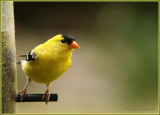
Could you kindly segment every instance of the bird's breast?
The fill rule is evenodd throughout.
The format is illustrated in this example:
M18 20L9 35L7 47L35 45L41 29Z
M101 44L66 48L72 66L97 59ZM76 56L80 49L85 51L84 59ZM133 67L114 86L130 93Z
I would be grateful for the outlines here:
M29 78L34 81L40 83L50 83L58 78L70 67L71 63L71 59L69 58L64 59L56 58L58 59L50 58L46 59L40 58L42 59L38 59L32 62L26 62L24 66L24 71Z

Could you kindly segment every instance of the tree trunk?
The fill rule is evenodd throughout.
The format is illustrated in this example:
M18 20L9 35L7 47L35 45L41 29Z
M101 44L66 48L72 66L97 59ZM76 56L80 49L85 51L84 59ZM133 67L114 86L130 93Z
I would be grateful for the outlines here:
M8 1L4 2L4 1L0 4L2 4L2 33L1 31L2 37L2 113L15 113L16 103L15 101L16 97L16 57L15 42L15 38L14 21L14 16L13 5L13 1Z

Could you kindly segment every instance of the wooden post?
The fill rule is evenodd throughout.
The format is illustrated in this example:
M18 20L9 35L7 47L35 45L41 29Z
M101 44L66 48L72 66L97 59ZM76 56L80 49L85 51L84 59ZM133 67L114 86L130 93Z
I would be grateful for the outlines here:
M14 21L14 16L13 5L13 1L4 1L0 4L2 4L2 27L1 31L2 37L2 113L15 113L16 103L16 67L16 57L15 42L15 38Z

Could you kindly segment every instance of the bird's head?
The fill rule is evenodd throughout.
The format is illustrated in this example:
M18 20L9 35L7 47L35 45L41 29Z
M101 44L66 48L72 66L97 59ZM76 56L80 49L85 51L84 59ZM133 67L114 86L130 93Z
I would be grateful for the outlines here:
M79 48L81 47L75 42L75 38L73 36L65 34L61 35L62 39L61 37L61 42L64 46L64 44L68 47L72 49Z
M72 50L77 48L81 48L80 47L75 41L75 38L73 36L65 34L60 34L53 37L53 38L48 41L52 40L51 41L53 42L49 42L53 44L54 48L58 48L62 50Z
M47 50L53 52L55 56L56 55L61 57L65 57L64 58L69 56L70 58L72 55L72 53L74 49L79 48L81 47L75 42L75 38L73 36L64 34L59 34L50 39L46 42L44 44L45 48L47 48Z

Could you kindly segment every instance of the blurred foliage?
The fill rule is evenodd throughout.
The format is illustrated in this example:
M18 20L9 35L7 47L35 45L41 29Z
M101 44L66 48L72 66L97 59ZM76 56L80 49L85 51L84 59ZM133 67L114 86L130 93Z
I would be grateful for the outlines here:
M62 94L60 98L68 99L66 95L70 95L74 97L67 103L67 100L57 102L56 109L43 111L44 112L61 112L59 113L68 112L82 112L98 113L119 112L157 112L158 88L158 32L158 3L154 2L15 2L15 18L17 50L17 54L26 53L37 45L45 41L55 35L61 33L66 33L75 36L76 40L81 46L80 50L75 52L73 56L73 68L66 74L64 78L60 79L62 81L55 81L61 89L65 87L65 93L57 90L58 94ZM127 106L139 107L141 110L130 111L125 109ZM23 107L29 107L24 105L20 105L21 110L18 112L29 112L21 109ZM154 109L150 110L142 110L142 108L149 107ZM23 84L19 82L19 87L23 88ZM64 105L70 103L67 110ZM30 110L31 114L37 110ZM85 100L81 99L85 94ZM19 80L25 79L22 76ZM72 84L66 87L65 85ZM36 86L34 84L35 89L36 91ZM58 104L60 104L59 109Z

